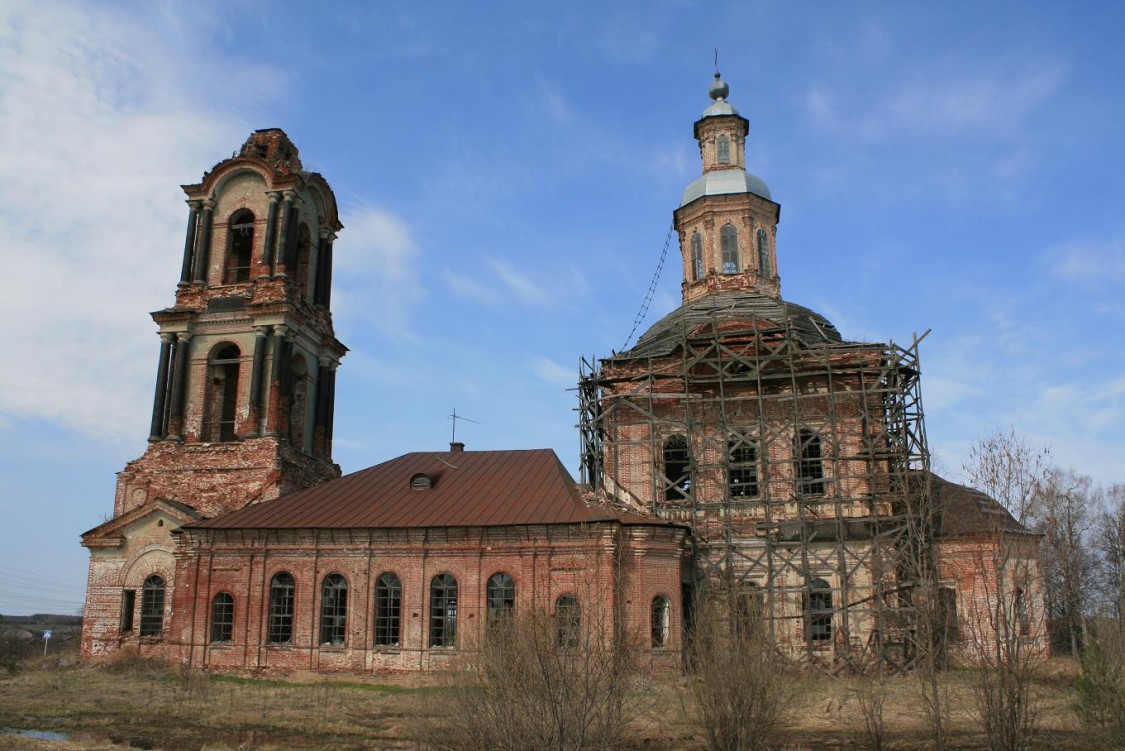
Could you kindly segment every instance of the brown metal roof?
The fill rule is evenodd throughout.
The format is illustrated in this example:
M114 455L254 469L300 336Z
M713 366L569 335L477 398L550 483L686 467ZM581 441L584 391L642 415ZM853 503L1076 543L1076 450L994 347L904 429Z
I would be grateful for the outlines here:
M981 491L949 481L930 472L932 502L937 516L937 532L939 536L949 536L969 534L1005 533L1028 534L1033 532L1020 523L998 502Z
M574 481L551 449L438 452L415 452L269 502L260 503L188 526L192 528L404 528L581 523L616 520L623 522L666 525L662 520L615 512L606 508L587 505L578 494ZM429 489L412 489L410 480L420 473L430 477L432 485Z

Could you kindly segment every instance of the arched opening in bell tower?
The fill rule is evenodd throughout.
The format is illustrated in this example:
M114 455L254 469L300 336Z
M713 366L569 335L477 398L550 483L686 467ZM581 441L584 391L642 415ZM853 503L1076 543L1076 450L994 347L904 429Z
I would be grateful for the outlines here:
M240 352L237 346L232 344L226 344L216 347L208 361L207 374L207 394L203 427L203 440L207 442L231 442L236 440L236 416L237 398L240 364Z

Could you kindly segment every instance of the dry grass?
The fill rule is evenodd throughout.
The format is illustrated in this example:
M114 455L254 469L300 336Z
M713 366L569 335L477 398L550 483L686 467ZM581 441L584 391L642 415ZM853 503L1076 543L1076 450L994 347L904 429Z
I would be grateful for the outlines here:
M71 734L70 741L45 741L0 735L0 749L47 751L102 750L143 747L179 751L270 751L288 749L315 751L362 751L366 749L421 749L415 727L443 689L424 678L327 679L311 675L275 680L185 674L140 661L123 660L110 667L69 666L56 660L32 665L18 676L0 679L0 727L46 730ZM781 733L787 748L865 749L862 712L855 696L863 679L800 675L792 722ZM1082 727L1072 711L1077 664L1069 660L1052 660L1039 676L1034 689L1041 702L1042 722L1034 747L1066 751L1099 747L1096 738ZM679 676L662 677L645 686L642 714L633 725L636 735L626 747L662 751L703 749L703 739L683 715ZM917 680L910 677L888 678L885 704L886 748L904 751L929 748ZM984 735L976 724L971 671L943 673L952 703L953 748L986 749Z

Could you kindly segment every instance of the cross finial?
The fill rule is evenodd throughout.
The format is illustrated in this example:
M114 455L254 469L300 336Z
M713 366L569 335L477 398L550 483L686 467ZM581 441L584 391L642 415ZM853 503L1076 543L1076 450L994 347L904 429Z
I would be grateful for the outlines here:
M718 66L718 52L717 47L714 50L714 57L715 77L718 78L720 77Z

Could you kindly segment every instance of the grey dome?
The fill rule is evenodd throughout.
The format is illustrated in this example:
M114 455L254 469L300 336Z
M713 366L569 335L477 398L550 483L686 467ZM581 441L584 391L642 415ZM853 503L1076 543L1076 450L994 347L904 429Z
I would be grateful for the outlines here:
M772 197L769 189L762 179L740 168L713 170L704 174L690 183L684 191L680 206L684 206L699 198L709 195L721 195L750 193L772 201Z

